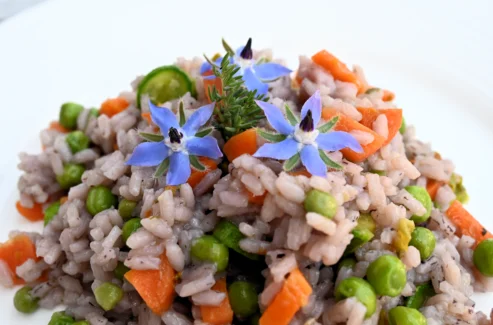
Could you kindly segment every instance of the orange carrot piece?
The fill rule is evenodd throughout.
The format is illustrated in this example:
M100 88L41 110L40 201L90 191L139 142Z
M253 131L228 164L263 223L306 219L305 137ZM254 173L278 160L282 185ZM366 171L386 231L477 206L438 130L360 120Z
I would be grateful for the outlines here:
M308 303L308 299L312 292L312 288L298 268L290 273L290 274L284 283L282 288L262 315L259 321L259 325L288 325L297 311Z
M137 291L147 305L155 314L160 315L169 309L174 299L175 293L174 289L175 283L175 272L168 260L164 252L161 256L161 263L158 270L129 270L124 276L133 286Z
M395 98L395 94L391 91L384 89L383 90L383 95L382 100L385 101L391 101Z
M60 204L64 204L66 201L67 203L68 197L69 196L64 196L60 198Z
M466 235L472 237L476 239L476 245L484 239L493 238L493 235L482 226L463 206L462 203L457 200L454 200L446 212L446 215L457 228L456 232L460 235Z
M439 189L439 188L445 184L444 182L438 181L433 179L429 179L427 180L426 189L432 200L434 200Z
M29 259L40 260L36 255L36 249L34 244L28 236L23 234L21 234L12 238L6 242L0 245L0 260L4 261L8 266L11 273L14 284L23 284L26 282L24 280L16 276L16 268L22 264Z
M248 202L249 202L253 204L262 205L264 202L265 198L267 194L267 192L264 193L264 194L256 196L251 193L251 192L247 190L246 193L247 191L248 198Z
M252 155L256 152L257 148L257 134L256 130L252 128L247 130L232 137L226 142L223 148L223 151L229 161L232 162L236 158L244 154L248 154Z
M102 103L100 110L100 114L103 114L109 116L107 117L111 117L121 112L126 109L129 105L129 104L125 99L118 97L116 98L111 98Z
M212 102L209 95L209 88L211 92L212 91L214 87L218 90L219 94L222 94L222 81L221 79L216 77L217 78L212 79L208 79L204 78L203 81L204 89L206 97L209 103L211 103ZM212 69L204 73L203 76L209 76L213 75Z
M372 129L373 123L380 114L385 114L388 122L388 136L384 143L384 146L391 142L399 130L401 126L402 120L402 109L386 109L364 108L357 108L364 118L358 122L361 124L371 129Z
M355 73L354 73L341 61L333 55L325 50L323 50L312 56L313 62L322 67L332 75L334 79L355 84L358 89L358 95L364 91L364 86Z
M19 200L16 203L16 208L19 213L23 216L30 221L34 222L39 221L44 219L44 214L42 204L36 203L35 202L32 208L27 208L22 206Z
M384 138L369 128L346 116L333 109L327 108L323 108L322 113L322 119L328 120L335 116L339 116L339 119L335 127L335 130L349 132L355 130L366 132L372 134L374 138L374 141L368 144L362 146L363 152L359 153L355 152L348 148L342 149L341 151L345 158L353 162L359 162L363 161L373 154L377 151L384 146L385 138Z
M145 113L141 113L141 117L149 123L147 124L151 124L151 121L152 123L150 112L143 112Z
M199 171L194 169L193 168L191 174L187 182L192 188L195 188L210 171L216 169L217 165L215 161L211 159L204 157L200 157L199 160L206 168L207 169L203 171Z
M57 121L52 121L49 126L49 127L50 130L54 130L58 131L62 133L66 133L70 132L69 130L65 128Z
M204 305L200 306L201 313L202 319L205 323L213 325L226 325L232 323L234 314L230 304L226 284L226 279L222 278L216 282L212 289L213 290L225 293L226 296L219 306L206 306Z

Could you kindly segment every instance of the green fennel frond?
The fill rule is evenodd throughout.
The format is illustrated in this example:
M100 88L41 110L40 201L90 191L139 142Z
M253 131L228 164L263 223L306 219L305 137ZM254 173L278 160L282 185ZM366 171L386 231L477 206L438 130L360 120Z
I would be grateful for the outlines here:
M250 128L257 126L259 121L264 118L263 112L254 100L261 100L265 101L269 98L263 95L257 95L256 91L250 91L244 86L244 82L241 75L236 75L240 68L235 64L230 62L230 54L226 54L219 67L206 58L211 64L214 75L222 80L222 94L214 87L209 90L209 96L212 101L216 102L215 113L215 120L213 123L214 127L220 131L226 141L236 134L240 133Z

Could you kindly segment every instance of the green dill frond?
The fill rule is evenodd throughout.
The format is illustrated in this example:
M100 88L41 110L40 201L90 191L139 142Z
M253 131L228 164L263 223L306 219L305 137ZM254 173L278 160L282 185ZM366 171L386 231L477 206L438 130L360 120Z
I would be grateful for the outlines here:
M263 112L254 101L257 100L269 100L265 95L257 95L255 91L250 91L244 86L244 82L241 75L236 75L240 68L236 65L230 62L230 55L226 54L219 68L213 63L212 68L214 75L222 80L222 95L215 87L209 90L209 96L212 101L216 102L214 126L221 132L225 140L227 140L236 134L240 133L250 128L257 126L259 121L264 118Z

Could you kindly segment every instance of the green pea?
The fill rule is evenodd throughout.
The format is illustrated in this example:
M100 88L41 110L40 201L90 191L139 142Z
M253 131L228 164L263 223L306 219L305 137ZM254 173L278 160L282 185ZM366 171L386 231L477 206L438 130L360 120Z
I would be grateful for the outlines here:
M416 227L411 235L411 240L408 244L418 249L422 260L426 260L433 252L435 248L436 243L436 239L432 231L426 228L422 227Z
M99 115L99 109L95 108L91 108L89 111L89 116L92 116L97 118Z
M389 311L388 316L390 325L426 325L427 321L425 317L416 309L406 307L402 306L397 306Z
M191 255L199 260L204 261L208 261L216 264L217 272L225 270L228 264L229 257L229 253L228 248L214 237L209 235L206 235L201 237L194 240L192 244L191 251Z
M473 260L474 264L479 271L484 275L489 277L493 277L493 239L486 239L479 244L474 251L473 256Z
M371 285L363 279L355 277L350 277L341 281L337 287L335 291L335 296L337 300L341 300L347 298L354 297L361 303L365 306L367 310L365 316L367 318L371 316L375 312L376 308L376 304L377 300L375 292Z
M69 163L64 165L64 170L62 174L55 177L62 189L68 189L81 183L81 178L86 168L82 165Z
M54 313L53 313L49 323L47 324L50 325L73 325L74 323L74 319L63 312L56 312Z
M348 267L352 269L353 269L354 265L355 267L356 262L355 258L351 257L347 257L341 260L340 260L337 266L337 272L338 272L344 267Z
M79 115L83 110L84 108L82 105L70 102L66 103L64 103L61 107L59 117L59 123L64 127L70 130L76 129L77 125L77 119Z
M118 262L117 266L114 271L114 274L118 279L123 280L125 273L127 273L130 269L123 264L125 263L119 262Z
M82 131L71 131L66 137L66 141L69 146L73 154L88 148L90 143L90 141L89 137L85 135Z
M417 200L424 206L426 210L425 214L421 215L422 216L413 215L410 219L416 223L420 223L424 222L429 218L431 214L431 210L433 206L433 203L430 196L424 187L417 186L408 186L404 188Z
M236 281L229 286L228 294L229 300L234 313L237 317L244 318L248 317L254 314L258 309L258 296L254 286L252 283L244 281Z
M357 221L357 226L352 230L353 238L350 243L347 247L345 251L345 255L350 254L356 251L360 247L364 244L371 240L374 236L374 231L375 233L376 226L375 222L370 214L362 213Z
M39 298L31 297L31 292L32 288L28 286L24 286L23 288L19 289L16 293L14 297L14 305L17 310L22 313L26 313L27 314L32 313L37 310L39 306L38 304Z
M133 218L124 223L122 230L122 237L126 243L131 234L133 234L138 229L142 227L140 218Z
M428 298L432 297L436 294L433 287L431 283L427 283L423 284L416 287L416 290L413 296L407 298L405 302L406 307L417 309L419 309L424 305Z
M123 297L124 294L121 288L114 284L109 282L105 282L98 287L94 290L95 298L98 304L106 311L113 309Z
M121 200L118 207L118 211L121 217L125 220L127 220L131 218L134 210L138 203L130 200L124 199L122 200Z
M385 176L386 172L381 170L372 170L369 172L376 174L380 176Z
M117 206L117 199L115 195L113 195L110 189L106 187L102 186L95 186L90 189L86 201L86 207L89 213L93 216L100 212L110 208Z
M89 325L91 324L87 321L85 320L83 321L79 321L74 323L73 325Z
M60 201L57 201L53 203L45 210L44 215L44 225L46 226L54 217L58 212L61 204Z
M404 117L402 117L402 120L401 125L399 131L402 134L404 134L406 130L406 122Z
M313 189L309 191L306 196L304 203L305 210L308 212L315 212L328 218L332 219L336 213L338 206L337 202L334 197L330 194L325 192Z
M367 270L367 280L373 287L378 295L382 295L394 297L399 295L405 286L406 284L406 268L399 258L392 255L382 255L370 264Z

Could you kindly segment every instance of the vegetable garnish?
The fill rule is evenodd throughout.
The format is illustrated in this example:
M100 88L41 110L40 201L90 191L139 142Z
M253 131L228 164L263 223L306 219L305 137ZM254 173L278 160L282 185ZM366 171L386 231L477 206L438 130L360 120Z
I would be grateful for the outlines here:
M319 91L316 91L303 105L301 113L301 122L298 122L297 117L286 106L288 122L278 107L258 100L257 104L262 108L270 124L279 134L269 133L259 129L259 135L269 141L274 142L265 144L257 150L254 156L259 157L285 160L284 168L287 172L298 166L300 161L312 175L325 176L328 168L342 169L342 167L327 156L326 151L337 151L347 147L356 152L362 152L362 147L354 137L347 132L339 131L331 131L338 121L338 116L317 128L319 122L321 118L321 100Z
M256 90L258 94L265 95L268 90L268 86L267 82L269 82L291 73L291 70L277 63L257 61L253 59L252 40L250 37L245 46L240 47L234 52L228 44L223 40L223 45L229 56L229 61L239 67L239 69L236 74L242 76L245 83L246 88L251 91ZM201 67L201 74L212 69L212 64L219 66L226 57L224 59L219 58L213 62L205 62Z
M191 165L198 170L204 170L207 168L199 161L198 157L207 157L213 159L222 158L222 154L218 146L217 140L211 136L207 135L212 129L198 130L201 126L205 125L212 115L214 108L214 103L198 108L185 122L185 116L182 105L180 105L180 122L170 109L156 106L149 100L149 104L152 121L160 128L162 135L158 134L140 133L141 137L148 141L140 144L136 147L132 155L126 163L127 165L142 166L159 166L155 173L155 177L159 177L163 175L167 172L166 181L168 185L179 185L185 183L191 175Z
M258 95L256 91L249 91L245 86L241 75L237 74L240 68L229 60L229 53L222 62L220 67L212 64L212 72L221 82L214 83L208 86L208 95L210 100L217 103L214 113L215 119L213 123L215 128L220 131L224 139L227 140L233 136L258 125L259 121L265 117L262 111L255 102L255 100L268 100L264 95Z

